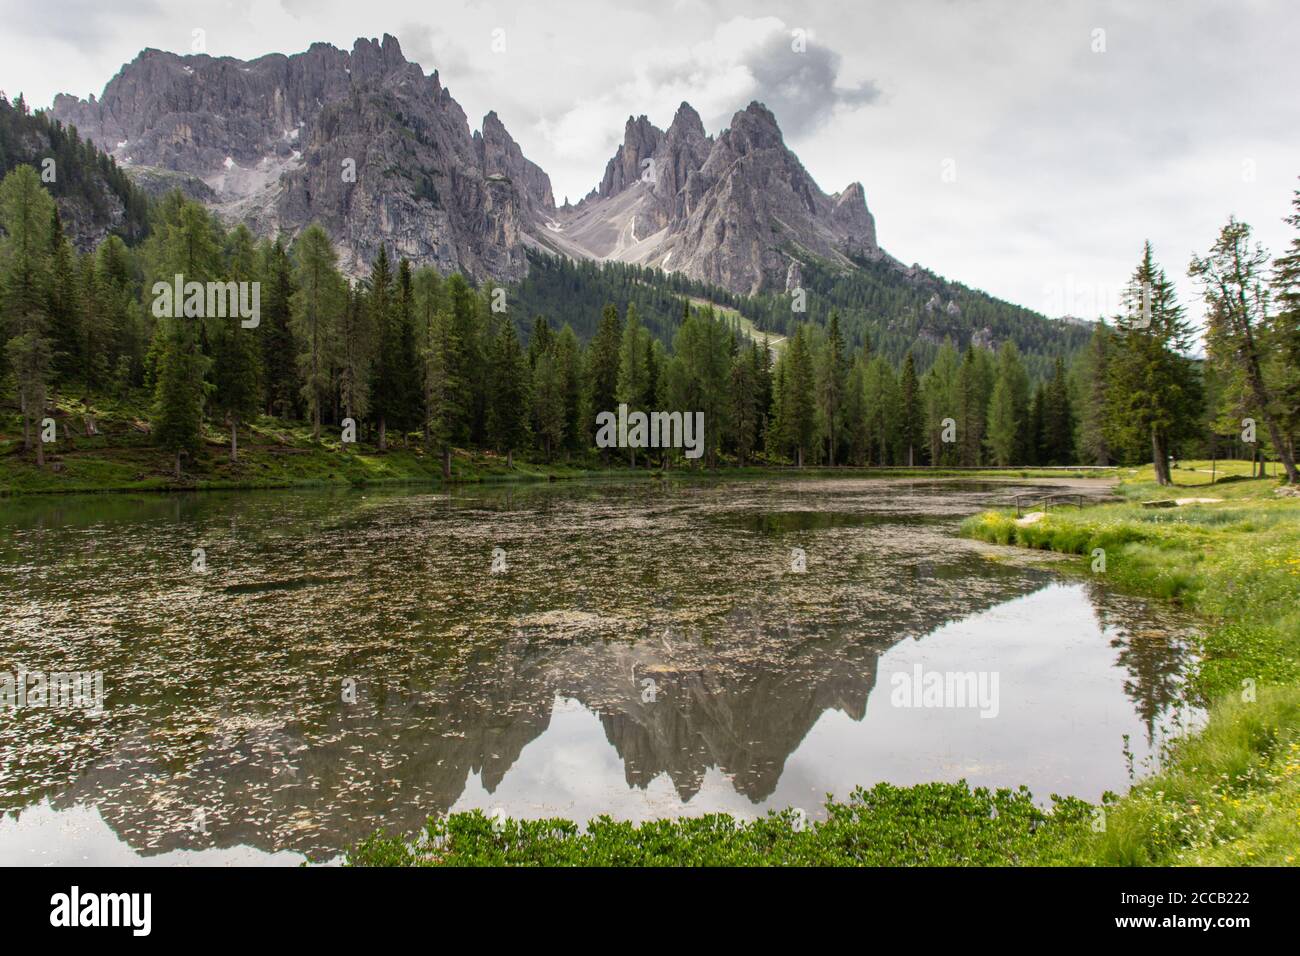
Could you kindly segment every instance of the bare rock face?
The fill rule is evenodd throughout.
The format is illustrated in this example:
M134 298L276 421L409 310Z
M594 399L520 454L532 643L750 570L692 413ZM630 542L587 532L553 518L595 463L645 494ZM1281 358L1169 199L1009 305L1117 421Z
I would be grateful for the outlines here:
M607 164L599 185L578 203L557 209L548 175L527 158L493 111L473 133L462 109L438 78L405 59L396 38L358 39L350 52L320 43L295 56L273 54L250 61L145 50L108 83L100 100L56 96L53 115L107 149L152 194L176 186L213 207L227 222L244 222L261 235L294 234L317 221L332 235L347 272L364 273L382 243L415 262L480 279L515 280L527 273L527 250L539 248L575 257L640 263L686 274L740 293L787 289L799 281L797 263L814 257L847 267L864 260L894 261L881 250L860 182L827 196L788 147L772 113L757 101L735 114L728 129L711 138L694 108L683 102L666 131L643 116L628 118L622 143Z
M245 222L261 234L297 233L315 220L331 233L348 272L363 273L382 243L415 262L482 278L515 279L526 273L528 238L555 209L548 176L524 155L493 112L484 119L482 133L471 133L465 114L438 79L406 60L396 39L386 34L382 41L359 39L349 53L321 43L296 56L270 55L252 61L172 54L147 49L109 82L100 101L58 96L53 107L54 116L107 147L127 170L157 182L157 170L198 178L214 193L214 208L229 222Z
M657 266L742 293L790 288L792 258L810 255L849 265L852 258L887 258L877 244L874 220L866 205L863 187L857 182L831 197L823 193L784 142L774 116L757 101L733 117L731 126L714 140L707 136L697 112L684 102L667 132L662 133L644 117L628 120L624 141L608 164L599 189L576 207L560 211L561 236L566 252Z

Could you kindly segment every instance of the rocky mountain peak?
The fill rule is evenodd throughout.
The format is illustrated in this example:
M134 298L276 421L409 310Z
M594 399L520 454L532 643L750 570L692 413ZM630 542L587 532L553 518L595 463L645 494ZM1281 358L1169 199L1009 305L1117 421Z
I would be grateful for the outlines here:
M705 139L706 133L702 121L697 111L687 102L683 101L680 105L668 130L668 136L689 137L697 136Z
M414 261L480 279L521 277L527 269L526 247L555 208L548 176L527 158L494 113L485 118L481 133L471 133L466 115L439 80L406 59L396 38L386 33L381 39L359 38L348 52L321 42L294 56L272 54L248 61L145 50L110 80L100 98L56 97L53 116L108 148L129 174L157 185L170 181L213 206L225 220L243 222L261 234L295 233L316 220L331 232L348 272L363 273L381 245Z
M608 163L597 193L602 197L613 196L642 178L643 171L643 161L652 158L664 135L663 131L655 127L644 114L638 117L629 116L626 123L623 142Z

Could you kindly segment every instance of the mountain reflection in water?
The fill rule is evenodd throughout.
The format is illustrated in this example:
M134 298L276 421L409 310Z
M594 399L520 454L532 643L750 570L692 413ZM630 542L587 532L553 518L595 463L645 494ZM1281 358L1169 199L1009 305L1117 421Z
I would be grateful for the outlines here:
M337 492L22 500L0 503L0 671L103 670L105 713L44 709L0 710L0 862L121 862L141 854L159 862L283 862L297 854L327 860L377 828L413 833L428 814L479 807L525 816L642 818L723 810L751 817L775 807L802 806L815 819L828 791L845 798L854 785L943 779L1097 798L1104 789L1123 790L1170 733L1199 716L1180 703L1191 630L1168 610L1055 574L1041 560L954 537L959 520L1028 486L861 480L602 483L429 492ZM994 719L968 709L893 707L890 677L919 666L928 671L997 672L1000 702ZM494 547L506 552L506 572L490 574ZM791 572L791 549L805 551L807 572ZM195 547L205 549L207 573L190 571Z

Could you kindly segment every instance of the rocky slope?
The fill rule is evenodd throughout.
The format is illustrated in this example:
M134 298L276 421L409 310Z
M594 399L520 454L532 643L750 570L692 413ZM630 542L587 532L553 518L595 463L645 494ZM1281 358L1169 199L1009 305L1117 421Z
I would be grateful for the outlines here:
M623 261L657 266L740 293L789 288L799 282L799 260L811 256L848 266L851 258L889 259L880 249L862 186L856 183L833 195L824 194L787 146L772 114L757 101L738 113L716 138L707 134L696 111L684 102L666 132L643 117L628 119L623 142L606 167L598 187L579 204L556 209L548 176L526 157L494 112L474 131L435 71L431 76L404 58L397 40L387 34L382 41L359 39L349 53L324 43L292 56L273 54L251 61L145 50L108 83L100 100L57 96L52 115L102 144L151 193L174 185L262 234L295 233L317 220L331 232L349 272L362 273L382 242L412 261L485 279L514 280L526 274L528 248L542 248L580 258Z
M294 56L274 54L251 61L145 50L108 83L101 98L84 101L62 94L53 102L53 115L107 146L122 165L148 183L180 181L230 221L245 221L261 234L295 233L316 220L330 231L350 272L362 272L382 242L414 261L483 278L515 279L527 271L525 248L554 208L549 179L539 167L528 161L494 113L484 119L481 132L471 132L466 116L439 79L406 60L396 39L386 34L382 41L359 39L350 53L322 43ZM205 196L195 178L213 192Z
M698 113L684 102L667 131L660 130L643 117L628 119L623 142L607 166L600 186L575 207L560 209L554 243L569 253L656 266L742 293L794 287L799 281L799 260L809 255L850 266L850 258L888 259L876 242L875 224L859 182L830 197L822 192L787 145L771 112L756 101L738 113L716 140L705 133Z

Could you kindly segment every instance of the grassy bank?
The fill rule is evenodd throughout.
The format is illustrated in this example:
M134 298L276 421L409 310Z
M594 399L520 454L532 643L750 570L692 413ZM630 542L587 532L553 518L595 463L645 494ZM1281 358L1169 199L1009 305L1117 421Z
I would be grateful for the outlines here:
M1125 590L1178 603L1202 617L1201 660L1193 681L1194 693L1211 708L1206 730L1175 745L1161 772L1106 808L1106 829L1078 844L1077 861L1107 864L1294 864L1300 856L1300 499L1276 496L1277 480L1244 478L1242 466L1232 467L1227 480L1209 484L1210 463L1194 461L1174 471L1177 488L1161 488L1151 480L1150 468L1130 474L1120 488L1128 502L1078 510L1058 509L1033 522L1005 512L989 512L967 520L963 532L983 540L1079 555L1079 573L1103 573L1110 583ZM1094 572L1099 549L1104 553L1105 571ZM1187 498L1221 499L1192 504ZM1182 499L1183 505L1152 506Z
M46 465L37 468L34 452L22 451L21 422L13 411L0 415L0 495L278 488L342 485L442 484L441 460L423 447L419 435L393 437L384 453L365 441L344 447L332 433L317 441L303 424L262 416L240 431L238 462L228 461L229 435L207 427L201 452L185 463L182 478L174 478L171 458L151 442L147 426L148 408L142 399L97 398L91 407L73 398L54 401L51 413L58 425L58 440L45 446ZM542 481L595 476L644 477L658 473L655 469L632 468L614 455L607 462L596 455L550 463L519 453L510 466L504 456L478 451L455 450L451 478L457 482ZM743 468L728 466L715 470L720 476L761 477L777 474L804 477L847 476L1012 478L1097 476L1097 471L1065 469L964 470L960 469L826 469L760 465ZM698 465L682 464L672 474L702 475ZM94 421L94 433L89 435L88 422Z
M348 854L351 865L1294 865L1300 852L1300 499L1275 497L1276 481L1245 479L1245 465L1228 465L1228 480L1209 485L1209 463L1186 463L1174 473L1186 488L1160 489L1144 472L1128 472L1121 491L1128 501L1076 510L1061 508L1031 523L1018 523L1012 512L988 512L966 521L964 533L992 543L1050 549L1079 556L1074 572L1092 575L1096 548L1105 550L1105 575L1115 587L1184 605L1203 619L1202 661L1192 691L1211 708L1206 729L1173 745L1162 772L1098 808L1073 798L1054 800L1050 812L1036 806L1027 790L991 792L943 782L901 788L884 783L827 805L827 821L799 827L792 810L743 823L723 814L634 825L601 818L581 828L567 820L507 821L497 825L477 811L433 819L415 841L375 834ZM1144 502L1177 497L1215 497L1222 501L1165 508L1144 508Z

